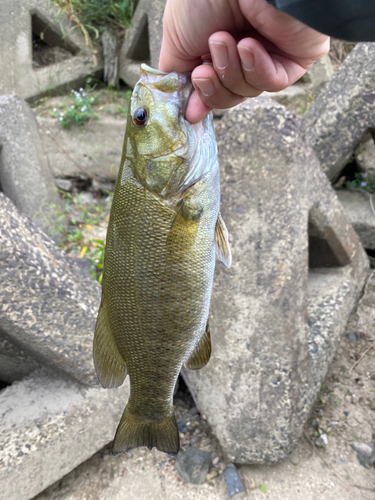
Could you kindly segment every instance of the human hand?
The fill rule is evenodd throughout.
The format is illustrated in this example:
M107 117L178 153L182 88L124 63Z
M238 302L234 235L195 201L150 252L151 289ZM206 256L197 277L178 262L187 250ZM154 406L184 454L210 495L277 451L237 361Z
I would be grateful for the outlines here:
M198 122L213 108L227 108L235 106L249 97L256 97L264 91L279 91L296 82L314 62L326 54L329 49L329 38L272 6L265 0L167 0L164 14L162 47L160 57L159 69L163 71L192 72L192 81L196 91L191 95L186 112L186 119L192 123ZM203 60L212 60L213 65L201 65Z

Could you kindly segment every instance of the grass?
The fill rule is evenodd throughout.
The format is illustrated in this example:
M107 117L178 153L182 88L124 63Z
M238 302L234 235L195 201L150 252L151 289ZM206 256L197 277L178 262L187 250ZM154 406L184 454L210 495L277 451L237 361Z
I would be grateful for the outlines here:
M101 200L94 205L86 205L82 203L81 195L75 197L69 193L59 191L64 200L62 209L53 204L51 206L54 221L53 221L50 232L51 236L59 234L59 246L73 257L86 258L91 264L90 273L92 277L101 283L103 274L103 269L105 245L105 233L109 217L109 211L112 203L113 195L110 193L106 200Z
M131 25L131 20L134 10L134 0L52 0L58 7L61 13L67 14L76 25L71 29L78 28L84 33L87 45L91 45L91 35L95 40L99 38L100 34L106 26L111 25L115 27L124 29Z

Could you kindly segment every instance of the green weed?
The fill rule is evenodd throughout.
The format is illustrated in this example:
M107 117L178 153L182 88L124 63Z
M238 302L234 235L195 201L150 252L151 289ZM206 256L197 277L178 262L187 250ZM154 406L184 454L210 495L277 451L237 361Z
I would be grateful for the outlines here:
M375 191L375 175L369 175L366 173L354 172L354 180L345 182L344 187L351 189L360 189L371 193Z
M134 0L52 0L64 14L68 15L78 28L83 32L87 44L90 45L90 33L97 39L105 26L111 24L117 27L125 28L130 26L134 8Z
M79 91L72 90L71 95L72 103L68 109L63 104L58 104L56 108L49 112L51 116L57 117L62 127L66 129L70 128L72 124L80 126L91 119L98 119L99 116L93 110L92 106L97 103L97 96L95 95L88 94L88 89L79 88Z
M63 208L60 208L55 205L51 205L54 221L50 231L51 235L58 233L60 242L59 246L68 253L72 254L76 257L85 258L91 262L90 274L101 283L103 274L103 269L105 245L104 239L97 236L99 230L103 234L108 221L109 213L109 209L112 202L112 195L110 195L104 205L84 205L81 200L81 196L74 197L69 193L60 192L64 198Z
M260 490L264 493L268 492L267 491L267 486L263 484L260 486Z

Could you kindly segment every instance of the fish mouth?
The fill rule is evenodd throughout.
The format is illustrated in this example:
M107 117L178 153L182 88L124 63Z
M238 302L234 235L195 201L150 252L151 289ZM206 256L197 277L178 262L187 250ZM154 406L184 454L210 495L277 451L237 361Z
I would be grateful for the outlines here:
M174 72L169 73L154 69L142 62L140 69L141 81L146 84L151 84L157 87L161 87L168 81L169 84L174 81L179 101L180 101L180 108L182 116L184 117L189 99L194 90L194 88L191 79L191 72L180 73Z

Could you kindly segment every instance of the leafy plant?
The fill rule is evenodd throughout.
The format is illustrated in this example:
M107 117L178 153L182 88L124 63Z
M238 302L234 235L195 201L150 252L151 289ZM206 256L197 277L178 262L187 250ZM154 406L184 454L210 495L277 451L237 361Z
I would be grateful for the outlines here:
M344 186L349 189L361 189L368 192L375 192L375 175L370 175L367 173L354 172L354 180L345 182Z
M95 95L88 94L88 89L80 88L79 91L71 90L72 105L67 109L64 105L60 104L50 112L50 115L56 117L59 121L62 127L68 129L73 124L80 126L91 119L97 119L98 115L93 110L92 106L97 103L97 96Z
M109 209L112 202L112 194L108 197L104 207L100 205L95 206L83 204L81 195L75 198L71 194L60 191L64 198L63 208L60 208L55 205L51 205L54 220L51 230L51 235L58 233L60 237L60 241L59 246L67 252L81 258L85 257L91 264L90 274L101 283L103 274L105 243L104 239L98 237L98 228L103 233L108 221L109 213Z
M260 490L264 493L268 492L267 491L267 486L263 484L260 486Z

